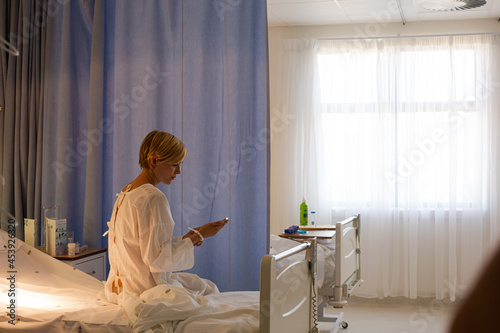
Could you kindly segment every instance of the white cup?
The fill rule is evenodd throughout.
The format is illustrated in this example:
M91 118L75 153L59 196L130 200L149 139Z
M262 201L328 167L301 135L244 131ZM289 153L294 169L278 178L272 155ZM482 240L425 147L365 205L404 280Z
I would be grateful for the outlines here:
M70 243L66 244L68 245L68 255L73 256L75 255L75 248L76 244L74 243Z

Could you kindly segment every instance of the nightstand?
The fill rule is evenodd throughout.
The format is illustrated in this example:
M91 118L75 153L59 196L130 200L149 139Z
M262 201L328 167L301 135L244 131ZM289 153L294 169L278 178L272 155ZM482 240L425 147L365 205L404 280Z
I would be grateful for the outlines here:
M96 278L101 281L106 280L106 253L107 249L103 248L89 248L75 255L70 256L66 254L64 255L57 255L53 257L57 259Z

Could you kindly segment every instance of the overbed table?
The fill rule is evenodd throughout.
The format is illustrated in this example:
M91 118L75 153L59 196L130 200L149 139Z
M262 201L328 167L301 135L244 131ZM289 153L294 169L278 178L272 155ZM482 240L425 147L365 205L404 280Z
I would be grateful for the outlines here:
M303 234L297 233L292 234L288 233L283 233L279 235L280 237L294 239L308 239L316 237L318 239L332 239L335 234L335 226L327 225L321 225L319 226L305 226L298 228L302 230L306 230L306 233Z

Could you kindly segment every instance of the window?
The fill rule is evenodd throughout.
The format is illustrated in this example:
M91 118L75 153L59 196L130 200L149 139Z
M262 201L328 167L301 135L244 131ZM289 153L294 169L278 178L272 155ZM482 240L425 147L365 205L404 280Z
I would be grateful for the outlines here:
M327 171L327 181L331 190L329 195L334 207L342 207L349 201L361 202L369 207L376 193L382 193L384 198L389 192L394 208L417 204L420 209L446 208L450 205L471 205L470 198L475 183L482 183L481 154L476 147L481 147L481 104L477 96L482 96L480 80L482 73L478 72L480 58L474 49L459 46L452 50L436 47L421 47L417 49L411 45L407 47L368 48L364 51L355 47L351 53L344 49L321 52L318 56L321 90L322 116L325 167ZM352 189L353 182L357 182L355 194ZM357 161L354 165L342 161Z

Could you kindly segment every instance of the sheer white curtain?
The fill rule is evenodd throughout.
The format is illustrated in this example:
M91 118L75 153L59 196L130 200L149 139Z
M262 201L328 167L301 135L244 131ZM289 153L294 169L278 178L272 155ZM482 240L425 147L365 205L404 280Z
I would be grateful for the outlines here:
M318 41L316 55L321 91L318 103L321 109L318 121L319 127L303 128L322 135L316 156L326 160L315 160L320 166L316 179L320 186L326 185L326 192L311 185L306 191L315 191L325 203L319 213L336 221L356 213L362 213L362 267L365 283L358 291L357 295L369 297L404 296L414 298L418 296L454 299L471 281L480 265L487 259L498 238L498 191L500 187L498 172L500 109L499 37L491 35L462 36L366 40ZM277 192L285 182L275 181L271 190ZM273 159L278 148L273 142Z
M317 161L322 147L320 120L321 116L320 93L317 53L318 47L318 41L312 40L281 40L279 75L279 82L277 94L277 104L271 108L271 215L271 234L278 234L291 225L299 225L299 207L304 197L311 210L320 211L320 202L325 196L320 195L319 183L320 165ZM319 220L327 224L326 215L318 215Z

